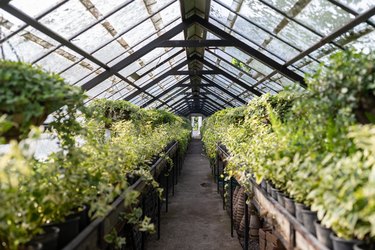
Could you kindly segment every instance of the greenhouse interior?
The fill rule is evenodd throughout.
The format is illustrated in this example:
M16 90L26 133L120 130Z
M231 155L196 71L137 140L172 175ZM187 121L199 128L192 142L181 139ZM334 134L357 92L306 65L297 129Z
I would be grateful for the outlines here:
M154 250L196 249L201 250L285 250L375 250L375 0L0 0L0 250L93 250L97 249Z

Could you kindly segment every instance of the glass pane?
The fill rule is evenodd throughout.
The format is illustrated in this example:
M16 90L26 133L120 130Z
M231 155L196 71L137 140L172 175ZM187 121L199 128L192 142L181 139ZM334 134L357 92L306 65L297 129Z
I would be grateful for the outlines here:
M25 24L25 23L12 15L9 14L1 9L0 10L0 28L1 30L0 35L0 39L4 38L4 37L9 35Z
M359 13L363 12L375 6L375 2L371 0L338 0L338 2L340 2L348 6L353 9Z
M307 49L317 42L321 39L321 37L313 33L294 22L289 22L278 34L278 36L284 39L298 48L305 50Z
M354 17L337 6L336 6L325 0L312 0L296 17L296 19L306 24L320 32L327 35L348 22Z
M239 12L241 14L245 17L270 31L274 30L277 26L282 20L283 16L279 14L267 6L263 4L257 0L245 0L243 3Z
M79 0L71 0L65 4L57 9L51 12L40 20L40 24L41 23L57 33L62 36L68 39L73 36L81 30L82 30L82 27L86 27L95 22L96 20L90 12L89 13Z
M37 59L46 54L52 49L58 46L57 42L46 36L42 33L30 27L26 28L14 36L7 40L3 45L5 57L7 59L14 60L18 60L17 56L23 61L28 62L32 62Z
M72 84L76 83L78 81L77 85L80 86L89 80L93 78L104 71L103 69L96 70L95 73L91 74L92 72L92 70L84 66L86 65L82 63L79 64L74 66L63 73L60 75L64 78L69 82ZM79 80L87 76L89 76L88 77L81 81Z
M118 33L120 33L126 30L140 22L143 19L149 16L147 10L143 1L141 0L135 0L135 1L128 5L126 7L112 15L107 20L113 27Z
M298 1L299 0L265 0L265 2L267 2L271 4L284 12L286 12L290 10Z
M73 43L79 47L90 53L106 42L110 41L112 39L112 35L110 35L106 29L101 25L103 24L98 24L91 28L90 29L72 40Z
M28 0L12 0L10 4L14 6L18 9L33 17L35 17L44 12L50 9L54 6L55 6L59 3L63 2L63 0L40 0L36 1Z

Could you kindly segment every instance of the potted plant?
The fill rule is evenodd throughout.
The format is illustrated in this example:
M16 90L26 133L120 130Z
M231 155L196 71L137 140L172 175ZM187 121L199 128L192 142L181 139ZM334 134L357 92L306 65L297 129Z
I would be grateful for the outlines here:
M6 140L15 139L19 140L25 138L30 130L31 126L37 126L41 125L49 114L66 105L71 108L81 102L84 97L81 88L71 86L64 82L62 78L55 74L46 72L39 68L23 62L16 62L4 60L0 60L0 115L5 117L6 124L1 130L2 135Z

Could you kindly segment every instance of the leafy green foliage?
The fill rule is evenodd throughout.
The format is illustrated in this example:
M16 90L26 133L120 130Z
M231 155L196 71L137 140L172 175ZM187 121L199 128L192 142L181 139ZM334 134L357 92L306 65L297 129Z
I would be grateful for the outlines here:
M0 135L7 139L20 139L25 138L30 130L31 126L38 126L45 120L48 115L66 105L65 114L58 113L56 117L57 121L53 124L57 126L62 123L74 123L74 117L72 117L75 111L83 106L84 95L80 88L71 86L65 83L63 79L55 74L45 72L41 69L26 63L0 60L0 115L4 115L5 119L1 124ZM67 131L60 134L67 139ZM63 125L58 128L64 129Z
M308 89L304 92L283 92L273 96L264 96L252 100L242 112L240 123L234 119L230 109L218 112L205 121L203 140L209 157L214 157L217 143L225 144L231 154L227 170L229 175L242 176L242 180L246 181L253 174L259 183L263 178L271 181L277 187L296 200L309 206L316 211L323 224L331 228L342 238L375 239L375 196L373 191L374 185L374 134L375 125L369 124L373 121L375 102L375 53L363 54L349 50L332 55L328 67L323 67L307 79Z
M122 101L118 102L98 100L99 106L92 105L89 112L79 113L72 108L71 112L74 119L68 122L61 116L61 120L56 121L52 132L58 135L62 145L68 145L61 151L53 154L43 161L39 161L26 155L27 144L12 142L12 150L0 156L0 198L5 204L0 211L0 241L3 247L9 249L16 249L30 240L32 236L42 231L41 226L48 223L64 221L66 217L73 213L84 205L89 205L91 219L105 215L116 197L123 194L125 204L130 214L139 214L138 201L139 193L129 188L135 179L141 178L161 193L160 189L150 172L150 166L154 158L164 151L167 145L173 141L178 141L182 153L187 147L190 131L187 127L186 120L164 111L144 110ZM154 231L150 219L133 216L131 222L135 224L140 231ZM119 238L114 233L107 236L105 239L117 246L121 246L125 239ZM106 138L105 133L109 123L111 136ZM58 129L58 125L65 126L64 130ZM109 116L102 115L110 109Z

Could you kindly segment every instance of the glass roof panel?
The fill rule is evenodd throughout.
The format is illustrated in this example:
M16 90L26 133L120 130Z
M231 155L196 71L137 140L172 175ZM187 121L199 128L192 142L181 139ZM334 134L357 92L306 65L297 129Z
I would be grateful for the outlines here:
M86 27L95 22L96 20L92 14L86 10L86 9L79 0L70 0L65 4L57 9L51 12L47 15L38 21L60 35L67 39L68 39L78 33L84 27Z
M121 53L125 53L126 50L122 46L118 41L119 40L115 40L101 49L94 53L93 54L94 57L107 64Z
M348 22L355 17L346 12L337 6L325 0L312 0L296 17L296 19L306 24L315 29L323 34L327 35Z
M210 14L210 16L212 16L220 21L225 24L230 13L230 11L222 6L218 4L213 1L211 1Z
M264 0L264 1L269 3L281 10L285 12L289 11L298 1L299 0L281 0L283 1L277 0Z
M38 65L45 69L45 70L55 72L59 72L67 68L73 64L75 62L70 60L56 53L51 53L51 54L45 57L36 63Z
M372 0L338 0L338 2L342 3L348 6L353 9L359 13L361 13L375 6L375 2Z
M86 64L81 64L81 63L74 66L62 73L60 75L64 78L70 83L73 84L77 84L75 85L80 86L89 80L95 77L100 73L104 71L102 68L97 69L97 67L94 72L90 68L86 67Z
M269 34L250 23L241 17L237 17L236 21L233 27L234 30L240 33L246 37L259 44L261 44L266 40L270 38Z
M38 4L35 4L35 2L28 0L12 0L10 4L21 10L27 14L33 17L35 17L50 9L60 3L64 2L64 0L38 0Z
M174 3L165 9L160 12L160 16L163 23L166 24L172 21L173 21L181 16L180 11L180 5L179 1L173 1ZM155 4L159 5L160 7L165 6L170 2L172 1L168 0L157 0Z
M142 41L155 32L155 28L153 23L149 18L148 20L140 24L135 28L128 32L123 35L122 37L127 43L130 47L136 46L138 43Z
M244 0L241 6L239 13L250 20L265 28L267 28L267 30L274 30L282 20L283 18L284 17L267 6L263 4L257 0Z
M0 10L0 27L1 31L0 34L1 38L0 39L2 39L15 31L19 28L25 25L25 23L12 15L9 14L1 9Z
M13 0L9 3L34 18L39 17L38 21L75 45L110 67L129 56L181 22L180 0L158 0L154 1L138 0L33 0ZM322 37L313 32L314 30L326 36L355 18L330 0L315 0L307 1L298 8L302 0L244 0L239 3L233 0L211 0L209 22L272 59L282 64L318 42ZM136 60L121 71L122 79L112 76L87 92L92 97L103 97L113 99L121 99L140 90L129 85L128 81L138 86L145 86L155 79L195 53L205 56L205 60L211 62L249 86L255 84L274 70L235 47L208 48L203 55L201 48L191 48L186 52L183 48L158 48ZM6 59L21 60L34 63L49 71L59 72L69 83L80 86L106 70L70 49L31 27L27 26L16 34L11 33L26 25L23 22L0 9L0 39L11 36L2 46ZM165 93L164 98L168 101L175 93L183 93L170 100L174 102L186 97L185 93L191 93L191 88L173 87L175 83L188 75L168 75L149 88L147 92L134 97L132 101L141 105L151 99L150 95L156 96ZM367 23L362 23L333 41L343 47L353 47L360 50L368 51L375 48L375 29ZM301 75L305 72L312 73L316 70L319 61L326 63L330 54L338 50L338 47L332 44L325 45L296 62L287 68ZM234 94L247 100L253 98L253 94L221 75L207 75L203 76ZM260 91L274 93L294 83L281 74L276 74L256 87ZM368 0L335 0L360 13L375 6L375 2ZM213 86L201 88L202 93L211 91L210 97L225 106L221 99L230 101L237 106L241 104L224 92ZM190 69L212 70L200 63L190 63ZM205 34L207 39L220 39L208 30ZM245 66L232 65L233 57L241 61ZM191 84L199 82L212 85L196 76ZM171 39L184 40L184 33L182 32ZM196 36L202 36L202 27L198 27ZM116 12L98 23L99 19L114 12ZM180 50L184 51L172 58L168 58ZM189 70L188 64L178 70ZM284 15L295 18L301 25ZM161 105L158 100L151 105ZM281 12L272 8L279 8Z
M105 43L110 41L113 37L112 35L108 33L108 32L102 24L98 24L96 25L80 35L73 39L72 40L73 43L79 47L90 53L92 52L100 46Z
M317 35L306 29L294 22L289 22L278 34L278 36L286 40L295 46L303 50L305 50L321 39L321 37Z
M118 33L120 33L132 27L137 24L143 19L149 16L145 5L143 1L141 0L136 0L131 3L119 11L107 18L107 20L113 27Z
M373 31L369 33L346 45L352 47L353 47L358 50L365 51L363 52L368 53L371 51L369 50L375 51L375 31Z
M6 59L15 60L19 59L26 62L30 63L44 55L48 53L52 49L56 48L59 44L54 40L48 37L42 33L30 27L26 28L7 40L3 45L5 57Z

